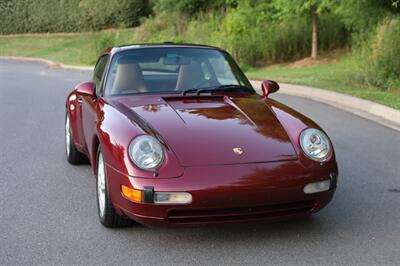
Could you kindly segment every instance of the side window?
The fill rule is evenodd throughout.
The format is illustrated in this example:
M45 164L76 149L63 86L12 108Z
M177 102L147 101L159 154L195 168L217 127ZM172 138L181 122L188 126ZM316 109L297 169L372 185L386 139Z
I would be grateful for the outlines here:
M108 63L109 55L105 55L101 57L96 65L94 72L93 79L93 81L96 85L96 94L99 94L100 92L100 83L102 79L107 63Z

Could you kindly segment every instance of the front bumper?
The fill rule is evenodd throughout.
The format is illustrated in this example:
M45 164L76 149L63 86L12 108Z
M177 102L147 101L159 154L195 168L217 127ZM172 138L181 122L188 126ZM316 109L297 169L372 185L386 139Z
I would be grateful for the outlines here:
M307 168L298 161L232 165L198 166L185 168L184 174L177 178L139 178L129 177L107 166L107 174L111 199L117 212L148 226L183 226L222 223L282 220L307 215L319 211L332 199L336 187L337 177L337 168L336 163L328 163ZM145 187L152 186L154 191L189 192L192 196L192 203L185 205L160 205L149 203L134 203L126 199L121 193L120 186L122 185L141 190ZM328 191L312 194L304 194L303 189L306 184L331 178L331 187Z

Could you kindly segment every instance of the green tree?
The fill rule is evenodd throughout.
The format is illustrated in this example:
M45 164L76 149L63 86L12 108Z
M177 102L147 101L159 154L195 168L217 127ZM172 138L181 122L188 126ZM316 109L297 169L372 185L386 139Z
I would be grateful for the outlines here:
M275 4L279 11L281 16L309 16L311 21L312 34L312 38L311 57L316 59L318 55L318 27L319 15L323 12L331 10L333 4L333 0L275 0Z
M336 4L333 11L339 15L340 15L342 21L345 23L347 28L353 33L361 33L362 35L367 34L376 27L379 22L389 16L399 14L400 9L395 6L400 1L384 0L379 1L375 0L347 0L345 1L341 1Z
M168 12L172 12L177 11L189 15L194 15L201 11L208 11L213 9L222 8L232 7L237 6L238 0L158 0L154 3L156 12L161 12L163 11Z

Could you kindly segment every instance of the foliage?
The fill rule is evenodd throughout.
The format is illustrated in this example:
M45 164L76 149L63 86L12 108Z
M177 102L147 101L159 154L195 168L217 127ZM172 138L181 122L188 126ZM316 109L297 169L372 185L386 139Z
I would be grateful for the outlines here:
M0 0L0 34L36 32L69 32L91 30L95 30L112 27L124 27L137 26L139 23L139 18L145 16L149 13L148 0L103 0L100 5L98 0Z
M333 8L335 12L340 16L342 21L346 24L347 28L354 33L361 34L363 36L373 29L381 20L390 15L399 14L400 10L394 6L391 0L348 0L344 1L339 1Z
M305 14L309 15L313 11L320 13L331 9L334 4L333 0L274 0L274 5L281 11L283 15L287 16L294 15Z
M223 30L226 48L231 51L238 60L247 65L271 63L294 59L304 55L304 48L309 46L308 29L310 27L305 27L304 19L300 18L293 19L289 19L284 23L274 20L269 19L270 16L268 6L261 12L250 5L246 5L234 10L227 14L224 25ZM257 12L262 13L257 16L253 14Z
M158 15L150 18L144 21L143 22L140 28L137 29L136 40L139 42L163 42L167 41L176 42L183 42L183 35L186 31L189 22L187 17L181 13L175 12L167 13L163 12Z
M195 18L180 12L162 12L145 20L137 30L136 39L141 42L162 42L166 41L200 43L218 46L227 49L245 67L252 65L260 65L297 59L307 55L311 46L311 32L307 18L290 16L284 20L276 17L277 11L272 1L250 0L241 0L237 6L226 11L217 9L211 12L198 12ZM320 28L325 30L320 35L320 45L323 50L342 48L347 42L347 33L343 25L334 14L322 14Z
M134 30L130 29L125 30L115 30L81 33L39 34L20 35L8 36L0 36L0 56L14 56L35 57L44 58L65 64L90 66L96 63L99 55L104 49L114 45L128 44L133 42Z
M98 0L86 0L81 2L80 7L85 14L86 18L89 22L92 27L97 29L101 28L118 27L130 27L139 25L139 19L140 17L148 14L148 0L103 0L101 5Z
M272 79L281 82L308 86L340 92L383 104L390 107L400 110L400 90L388 91L378 90L372 86L368 86L358 82L353 78L358 72L357 66L358 62L356 57L350 54L340 52L326 56L321 62L317 61L307 61L313 64L296 67L292 64L281 64L263 68L251 69L246 73L249 78L256 79Z
M237 0L178 0L180 1L174 0L157 0L154 8L158 13L165 12L177 12L185 14L192 15L209 10L215 9L223 7L224 8L235 6L237 5Z
M368 40L359 47L360 65L360 69L359 78L365 83L379 87L383 89L396 89L400 88L400 38L400 19L386 19L377 26L375 30L371 32Z
M93 37L96 53L96 54L100 54L103 52L108 48L117 45L117 42L115 34L112 32L107 32L102 34L94 33L93 32Z
M295 60L308 56L312 46L311 33L311 13L318 15L318 38L318 46L321 54L350 46L356 53L361 64L356 65L359 81L386 89L400 88L399 57L399 35L400 0L240 0L62 0L0 0L0 34L36 32L61 32L96 31L100 29L133 27L142 24L120 38L119 33L111 32L92 33L83 46L90 47L91 53L82 57L82 62L86 63L95 61L96 56L107 47L129 42L160 42L169 41L178 42L201 43L218 46L227 49L245 68ZM67 49L66 43L75 44L67 38L62 45L46 46L52 57L63 59L62 53Z

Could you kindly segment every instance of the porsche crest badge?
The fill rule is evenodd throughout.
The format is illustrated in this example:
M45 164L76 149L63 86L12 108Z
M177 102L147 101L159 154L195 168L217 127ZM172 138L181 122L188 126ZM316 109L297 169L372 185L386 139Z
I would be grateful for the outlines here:
M237 155L242 155L243 153L243 149L239 147L235 147L234 149L233 147L233 152Z

